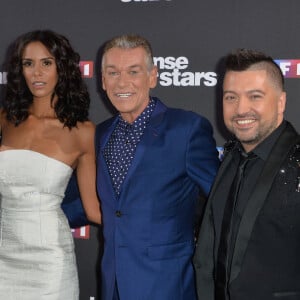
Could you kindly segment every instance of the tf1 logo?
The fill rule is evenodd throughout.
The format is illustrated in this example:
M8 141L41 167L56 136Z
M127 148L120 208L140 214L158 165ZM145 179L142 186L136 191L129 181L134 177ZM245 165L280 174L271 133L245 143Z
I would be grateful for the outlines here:
M71 229L71 231L73 235L74 238L81 239L89 239L90 237L90 226L88 225L89 226L84 226L79 228L73 229Z
M285 78L300 78L300 60L294 59L279 59L274 61L277 63L281 70Z
M94 69L94 65L93 61L80 61L79 65L81 72L83 78L91 78L93 77Z

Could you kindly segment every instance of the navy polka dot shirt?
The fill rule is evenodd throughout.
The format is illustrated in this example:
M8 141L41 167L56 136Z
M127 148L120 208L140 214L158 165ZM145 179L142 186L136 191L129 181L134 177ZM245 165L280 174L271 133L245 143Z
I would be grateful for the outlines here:
M148 105L139 117L131 124L127 122L119 115L117 124L106 146L104 151L104 155L108 168L116 194L119 196L122 184L125 178L134 156L135 151L138 144L149 121L156 104L155 100L151 98Z

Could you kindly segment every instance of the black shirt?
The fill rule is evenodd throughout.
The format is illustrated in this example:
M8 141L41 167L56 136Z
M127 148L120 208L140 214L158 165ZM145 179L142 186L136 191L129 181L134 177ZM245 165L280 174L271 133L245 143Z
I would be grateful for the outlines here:
M241 181L239 190L236 201L235 208L233 214L232 224L230 236L229 255L229 266L231 266L232 256L238 230L241 219L249 198L255 188L259 177L267 159L281 133L286 126L286 121L283 121L270 135L253 149L250 153L246 153L240 143L237 143L236 147L232 151L233 157L232 164L234 164L234 169L233 167L234 173L238 167L242 156L247 156L251 155L254 157L248 161L244 169L243 177Z

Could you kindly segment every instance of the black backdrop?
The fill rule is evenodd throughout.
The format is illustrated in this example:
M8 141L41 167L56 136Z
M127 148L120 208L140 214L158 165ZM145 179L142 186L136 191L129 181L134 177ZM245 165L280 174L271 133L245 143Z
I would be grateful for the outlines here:
M5 84L5 59L11 42L22 33L37 29L51 29L67 36L76 50L80 53L84 72L92 100L90 112L91 118L96 124L111 116L110 108L104 104L99 85L99 49L108 38L124 33L138 33L149 39L152 44L159 71L159 84L151 93L160 97L167 105L195 111L207 117L213 123L217 144L221 147L226 137L222 119L220 103L221 63L224 56L233 49L243 47L265 51L276 59L284 68L288 69L286 83L288 98L286 116L300 131L299 105L300 93L300 40L298 32L300 23L300 0L274 0L270 1L254 0L249 1L229 0L101 0L54 0L50 1L36 0L2 0L0 8L0 64L0 89L1 95ZM99 269L99 262L102 246L102 241L96 228L84 227L74 232L80 280L81 300L89 300L98 299L99 279L96 275Z

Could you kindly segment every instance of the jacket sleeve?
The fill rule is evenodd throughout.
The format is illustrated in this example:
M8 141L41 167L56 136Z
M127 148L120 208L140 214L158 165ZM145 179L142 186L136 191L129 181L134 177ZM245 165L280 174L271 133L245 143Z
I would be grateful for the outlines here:
M87 218L81 201L80 196L78 185L77 183L76 172L74 171L71 177L67 187L63 201L61 206L68 220L69 224L71 228L75 228L89 224L89 222Z
M214 264L214 233L213 229L211 208L209 204L205 212L204 218L199 235L197 244L193 260L195 270L197 295L199 300L215 300L214 274L213 276Z
M218 156L218 152L216 148L216 143L213 136L213 129L210 123L205 117L199 117L194 120L190 133L186 159L187 169L190 177L200 186L203 196L207 197L209 193L219 167L220 163Z

